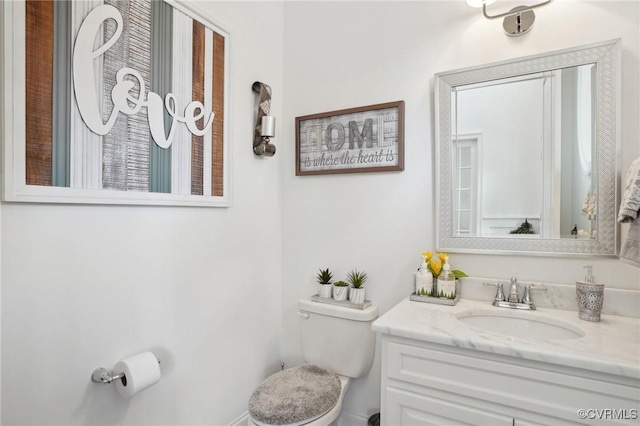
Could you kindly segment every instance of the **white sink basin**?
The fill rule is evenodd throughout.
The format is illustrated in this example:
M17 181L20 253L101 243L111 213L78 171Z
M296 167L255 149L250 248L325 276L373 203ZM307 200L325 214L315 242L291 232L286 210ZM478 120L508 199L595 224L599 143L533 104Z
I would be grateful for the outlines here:
M586 334L582 329L570 323L528 311L524 312L497 307L492 309L463 311L456 314L456 319L471 327L511 337L517 337L525 339L546 340L561 340L581 338Z

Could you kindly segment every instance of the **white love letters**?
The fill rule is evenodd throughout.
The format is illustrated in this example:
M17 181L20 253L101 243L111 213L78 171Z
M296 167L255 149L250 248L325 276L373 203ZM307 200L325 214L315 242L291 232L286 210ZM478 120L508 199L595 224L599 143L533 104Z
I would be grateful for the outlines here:
M213 123L214 113L210 111L202 129L197 128L196 122L205 116L204 105L198 101L193 101L187 105L181 117L176 111L177 107L175 96L169 92L165 97L164 106L172 119L168 136L165 136L163 104L162 98L150 90L144 100L146 89L142 76L135 69L123 67L116 74L116 83L111 93L113 109L106 122L103 122L99 107L99 101L96 89L93 62L115 44L122 34L123 22L121 14L115 7L108 5L101 5L92 10L84 20L78 32L73 54L73 84L80 115L90 130L99 135L105 135L111 130L120 112L129 115L137 114L143 106L147 107L148 121L151 135L158 146L166 149L171 145L174 135L176 122L185 123L189 131L196 136L203 136ZM94 40L103 23L111 18L118 24L115 33L98 48L93 51ZM140 86L137 97L130 94L136 83ZM128 75L135 80L125 79Z

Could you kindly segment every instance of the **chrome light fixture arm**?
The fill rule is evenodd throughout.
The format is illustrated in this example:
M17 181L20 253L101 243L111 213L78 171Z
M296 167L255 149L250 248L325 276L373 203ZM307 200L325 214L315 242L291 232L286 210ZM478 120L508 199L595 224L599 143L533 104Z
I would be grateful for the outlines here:
M467 4L472 7L482 7L484 17L488 19L493 19L504 18L503 23L503 29L508 36L520 36L529 32L533 26L535 21L535 15L533 9L549 4L552 0L544 0L536 4L528 6L517 6L507 12L491 15L487 11L487 7L498 0L466 0Z
M504 17L516 15L545 5L550 3L553 0L547 0L540 3L534 5L528 6L519 6L507 12L495 15L489 15L487 12L487 5L483 3L483 14L485 18L490 19L504 18Z

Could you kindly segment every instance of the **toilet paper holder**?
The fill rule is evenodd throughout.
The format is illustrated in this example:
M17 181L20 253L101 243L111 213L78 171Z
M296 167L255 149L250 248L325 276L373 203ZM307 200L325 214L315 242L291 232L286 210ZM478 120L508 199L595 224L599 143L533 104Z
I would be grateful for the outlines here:
M108 384L119 379L122 380L124 385L126 386L126 377L124 373L113 374L113 373L102 367L101 367L94 370L91 378L94 383ZM158 365L162 361L158 359Z

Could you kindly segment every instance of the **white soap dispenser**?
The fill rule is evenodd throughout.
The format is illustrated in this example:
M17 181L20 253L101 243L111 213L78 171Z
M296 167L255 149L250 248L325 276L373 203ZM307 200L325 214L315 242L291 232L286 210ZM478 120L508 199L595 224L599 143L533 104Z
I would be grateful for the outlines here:
M427 259L426 255L422 255L422 263L415 275L415 294L418 296L427 297L431 297L433 294L433 277L432 273L428 270Z
M584 266L587 272L584 281L576 281L576 299L578 307L579 318L583 320L596 322L600 321L600 317L604 298L604 284L596 283L595 278L592 274L592 265Z
M437 287L438 297L444 297L450 299L454 299L456 296L456 284L455 277L451 270L450 266L448 262L449 258L446 256L442 267L442 271L439 276L437 280Z

